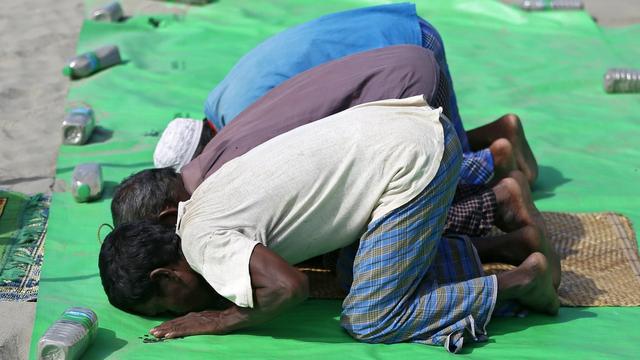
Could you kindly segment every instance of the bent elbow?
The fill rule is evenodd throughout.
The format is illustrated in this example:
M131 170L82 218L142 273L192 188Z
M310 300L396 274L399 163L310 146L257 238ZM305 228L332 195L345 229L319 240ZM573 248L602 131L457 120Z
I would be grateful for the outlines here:
M291 274L279 282L278 292L279 302L284 304L285 303L292 305L299 303L308 298L309 294L309 284L307 276L299 271L297 274Z

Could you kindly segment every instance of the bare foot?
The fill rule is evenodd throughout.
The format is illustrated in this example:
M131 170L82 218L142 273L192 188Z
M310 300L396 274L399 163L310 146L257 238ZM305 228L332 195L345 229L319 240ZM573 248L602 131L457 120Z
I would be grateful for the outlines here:
M499 180L507 177L509 172L519 169L517 163L513 150L513 147L510 141L504 138L499 138L491 143L489 149L492 155L494 164L494 179Z
M529 225L515 231L502 235L478 238L470 238L477 251L482 263L491 263L493 262L504 263L516 266L520 264L533 253L538 252L542 253L547 258L552 275L553 284L556 289L559 287L561 276L560 260L552 245L537 226L533 225Z
M554 287L558 287L561 280L561 270L560 259L549 240L550 238L543 217L533 203L527 181L523 173L519 171L513 171L493 188L498 205L496 217L496 226L502 230L509 233L518 239L502 248L500 252L510 260L515 261L522 259L524 255L537 251L542 253L546 256L552 270ZM505 250L512 252L511 256L503 254Z
M492 189L496 197L497 205L496 226L505 232L509 232L530 225L540 226L543 231L545 230L543 221L539 212L533 203L526 177L519 171L511 171L508 177L503 179Z
M543 252L542 250L545 246L544 242L545 240L540 230L532 225L530 225L506 234L491 237L471 238L480 258L483 263L499 262L516 266L520 265L528 256L535 252Z
M557 314L559 307L559 299L553 284L551 270L546 257L542 253L536 252L528 257L522 264L515 269L497 275L498 283L498 302L515 299L523 305L535 311L553 315Z
M514 114L507 114L490 123L474 129L467 131L467 135L471 149L475 151L482 149L489 148L494 156L494 160L495 178L499 180L512 170L519 169L524 173L529 183L533 184L538 175L538 168L536 160L525 136L523 127L519 117Z
M499 120L504 127L507 134L507 138L510 142L513 148L513 154L519 170L523 172L528 180L529 184L533 184L538 176L538 167L537 162L530 147L526 138L522 124L519 117L514 114L508 114L501 117Z

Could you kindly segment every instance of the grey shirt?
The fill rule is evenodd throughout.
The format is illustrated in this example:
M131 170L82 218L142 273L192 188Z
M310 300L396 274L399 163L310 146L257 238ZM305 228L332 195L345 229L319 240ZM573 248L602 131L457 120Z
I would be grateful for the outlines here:
M255 147L279 135L301 126L329 116L359 104L386 99L400 99L423 94L427 103L431 104L439 79L439 69L432 51L417 46L409 45L399 45L363 52L315 67L300 74L283 83L265 95L239 115L209 142L202 153L183 168L181 173L186 190L191 193L209 176L229 161L246 153Z

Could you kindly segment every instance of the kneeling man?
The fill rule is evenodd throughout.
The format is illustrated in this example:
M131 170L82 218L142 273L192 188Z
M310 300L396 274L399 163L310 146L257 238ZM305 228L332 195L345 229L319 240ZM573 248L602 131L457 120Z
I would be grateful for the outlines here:
M515 300L535 310L556 314L559 301L552 282L550 265L542 253L532 253L515 270L491 276L475 275L453 276L458 259L442 261L451 258L443 228L459 175L462 151L453 126L435 110L429 108L421 95L401 100L385 100L359 105L324 119L297 128L269 140L223 166L200 185L189 200L179 203L176 230L148 222L119 225L103 242L99 262L102 283L111 303L126 311L150 315L162 313L189 314L167 322L150 331L157 337L176 337L199 334L221 334L264 322L303 300L309 295L307 277L290 265L359 242L353 266L353 279L341 313L341 324L355 339L375 343L414 342L442 345L454 353L462 347L465 330L474 339L482 338L497 301Z

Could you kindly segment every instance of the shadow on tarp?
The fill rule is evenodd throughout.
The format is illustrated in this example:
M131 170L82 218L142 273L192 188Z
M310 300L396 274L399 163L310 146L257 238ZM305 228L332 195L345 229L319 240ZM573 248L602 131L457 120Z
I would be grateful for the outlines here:
M41 283L54 282L66 282L84 280L99 277L99 273L92 273L94 274L80 275L76 276L58 277L54 277L50 278L46 277L41 277L40 280Z
M261 326L251 329L234 332L234 334L261 337L266 337L274 339L296 340L301 342L325 344L350 343L358 342L341 329L339 318L340 308L340 302L333 300L313 300L316 304L322 302L328 303L333 302L336 306L313 307L314 313L310 316L306 309L293 310ZM596 314L584 308L560 309L560 315L556 317L530 313L526 318L498 318L491 321L488 331L490 335L489 341L482 343L474 343L468 342L462 350L463 354L472 352L476 349L497 341L490 337L512 333L516 333L532 327L554 324L558 324L584 318L595 318ZM165 321L170 319L165 317L145 318Z
M142 162L128 164L106 163L100 163L101 167L126 168L136 169L141 168L153 168L154 166L153 161L146 161ZM75 166L60 167L56 169L56 175L58 175L73 171L75 167Z
M555 189L573 180L565 177L557 168L551 166L539 165L539 173L537 181L533 187L533 199L538 200L555 196Z
M356 341L342 330L339 319L341 308L341 302L336 300L316 300L308 300L300 306L293 309L264 325L251 329L240 332L243 334L280 339L295 340L310 343L352 343ZM329 304L334 306L326 306Z
M89 140L89 144L103 143L106 142L112 138L114 131L100 126L96 126L93 131Z
M586 318L594 318L598 315L587 308L578 307L572 308L567 308L561 307L558 316L550 316L541 314L531 313L526 317L522 319L518 318L498 318L491 321L488 331L491 336L499 336L507 334L517 333L532 327L554 324L560 324Z
M103 328L98 328L98 331L94 343L100 346L90 346L84 354L82 358L91 359L104 359L108 357L113 353L127 345L129 342L117 337L115 332L111 330Z
M103 192L101 197L98 201L97 199L96 202L103 202L111 199L113 196L117 187L119 184L119 182L109 181L111 180L107 180L103 182Z
M538 326L542 326L554 324L559 324L585 318L594 318L598 315L586 308L570 308L572 309L561 308L558 316L553 316L531 313L524 318L512 317L514 318L498 318L492 319L488 327L489 339L485 342L466 342L459 354L470 354L476 349L481 348L489 344L494 344L500 341L494 338L503 335L517 333L530 328Z
M352 343L356 341L343 331L339 319L341 308L341 301L335 300L322 300L314 299L305 301L300 305L261 325L252 328L234 331L233 334L276 339L296 340L301 342L330 344L335 343ZM165 322L176 317L174 316L159 315L155 317L143 316L139 317L149 320Z

